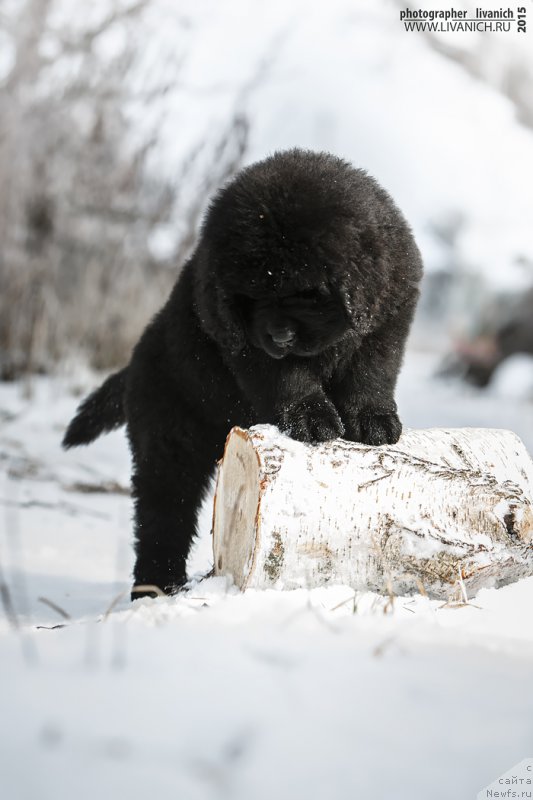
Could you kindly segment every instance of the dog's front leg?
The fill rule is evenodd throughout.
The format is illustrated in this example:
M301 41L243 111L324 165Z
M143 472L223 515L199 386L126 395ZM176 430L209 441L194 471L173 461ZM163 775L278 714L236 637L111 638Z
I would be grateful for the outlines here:
M402 427L397 411L395 392L397 377L401 366L411 310L407 308L398 315L396 320L389 320L385 326L364 339L358 349L354 351L348 361L343 363L333 378L330 389L332 398L344 424L346 439L373 445L393 444L398 441L402 431Z
M312 359L304 359L291 356L275 361L265 354L248 351L244 356L236 375L241 388L254 409L257 423L269 423L277 425L281 431L297 440L305 442L321 442L342 436L344 432L343 423L334 405L325 393L319 375L319 370L314 371L315 364ZM267 373L271 379L267 383L264 377Z

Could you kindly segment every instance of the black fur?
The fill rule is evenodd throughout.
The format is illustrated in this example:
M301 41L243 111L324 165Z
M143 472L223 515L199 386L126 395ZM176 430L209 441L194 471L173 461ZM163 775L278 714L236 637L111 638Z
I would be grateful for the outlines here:
M218 193L207 212L196 251L184 267L166 305L149 324L134 351L128 368L112 377L83 404L65 436L65 446L86 443L122 421L123 406L133 458L136 551L135 584L155 584L168 593L177 590L186 579L186 560L194 534L198 504L231 426L270 422L300 441L318 442L340 436L374 445L396 442L402 430L393 395L406 339L417 300L422 267L419 252L406 221L386 192L368 174L329 154L294 150L277 154L246 169Z
M75 416L69 425L63 439L62 445L66 449L76 446L89 444L101 435L124 425L126 421L125 411L123 402L126 382L127 367L113 374L96 390L87 397L80 406Z

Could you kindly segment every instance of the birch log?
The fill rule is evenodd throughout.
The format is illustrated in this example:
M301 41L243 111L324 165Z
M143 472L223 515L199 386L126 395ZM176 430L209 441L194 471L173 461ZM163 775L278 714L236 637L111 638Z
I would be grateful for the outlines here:
M508 431L483 429L434 429L405 431L397 445L374 447L338 440L313 446L295 442L268 425L248 429L232 428L219 469L213 516L214 573L231 575L238 587L290 589L336 583L349 585L355 589L403 594L424 589L430 597L449 599L459 586L471 596L483 587L503 585L533 572L533 463L519 437Z

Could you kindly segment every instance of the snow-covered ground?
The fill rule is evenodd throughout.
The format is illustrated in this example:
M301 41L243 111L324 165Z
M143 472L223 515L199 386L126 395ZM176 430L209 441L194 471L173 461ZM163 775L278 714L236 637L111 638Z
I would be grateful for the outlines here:
M467 606L448 609L421 596L388 600L340 586L310 591L239 593L221 578L199 579L187 593L171 599L127 601L132 556L130 535L129 458L122 431L101 439L89 449L63 453L59 447L62 430L77 402L69 390L73 379L35 379L30 386L0 385L0 564L4 603L0 626L0 797L10 800L171 796L181 798L390 798L410 800L470 798L497 776L533 752L533 623L533 577L498 590L484 590ZM400 383L399 400L405 424L415 427L469 425L513 428L533 453L533 404L522 399L480 392L433 380L434 357L410 352ZM209 567L209 504L201 514L202 535L190 568L198 573Z

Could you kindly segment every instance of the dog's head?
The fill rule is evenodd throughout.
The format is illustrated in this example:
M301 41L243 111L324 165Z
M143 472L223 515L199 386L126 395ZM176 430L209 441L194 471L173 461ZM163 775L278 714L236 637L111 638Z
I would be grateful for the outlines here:
M399 214L388 197L370 177L330 154L292 150L277 154L244 170L220 191L213 201L206 216L197 253L197 305L204 328L222 346L236 354L248 342L274 358L317 355L349 333L359 339L368 332L383 297L387 275L377 262L382 256L382 225L388 222L382 208Z

